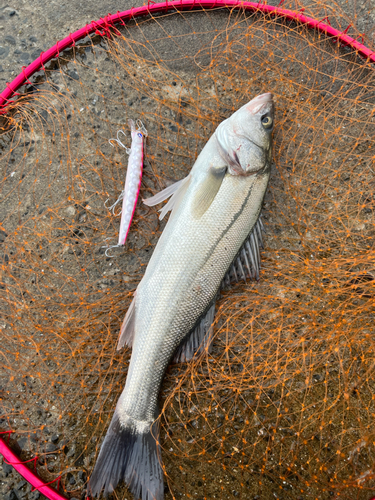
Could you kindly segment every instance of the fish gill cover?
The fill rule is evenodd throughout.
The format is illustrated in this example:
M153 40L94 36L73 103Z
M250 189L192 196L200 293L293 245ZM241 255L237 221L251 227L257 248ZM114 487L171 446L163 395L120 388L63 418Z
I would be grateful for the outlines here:
M106 238L118 238L119 219L105 208L106 200L118 200L124 181L128 157L120 147L112 148L108 141L122 127L130 140L127 119L141 119L148 131L141 196L146 198L186 175L217 124L259 93L272 91L275 100L274 165L262 212L266 231L260 282L241 283L223 292L217 305L212 352L189 363L169 367L161 392L161 441L166 487L165 498L368 499L375 488L375 327L375 225L374 66L350 50L305 25L261 14L219 9L168 13L131 21L107 38L88 37L44 67L24 89L6 116L1 117L1 200L0 253L1 264L0 429L14 431L9 440L23 462L37 456L36 471L48 482L60 477L62 491L69 497L82 495L125 381L131 351L115 351L120 325L165 223L158 221L157 209L138 204L126 248L115 250L113 259L105 255ZM304 13L318 19L326 18L342 31L349 25L351 37L363 36L371 49L371 31L359 33L357 15L375 17L370 2L354 3L344 13L332 2L311 2ZM299 10L303 3L285 2L283 7ZM123 485L113 498L129 498Z

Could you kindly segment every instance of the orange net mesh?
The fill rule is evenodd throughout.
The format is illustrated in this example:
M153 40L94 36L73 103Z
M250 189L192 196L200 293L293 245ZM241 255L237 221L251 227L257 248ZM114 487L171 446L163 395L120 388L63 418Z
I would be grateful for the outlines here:
M175 12L131 22L108 39L89 38L67 51L41 71L1 123L1 200L0 253L1 264L0 429L16 431L11 440L20 446L22 460L38 455L38 471L47 482L61 475L63 488L68 497L83 491L126 377L130 351L115 352L119 327L165 222L159 223L156 211L138 203L126 248L113 250L114 258L105 256L106 237L116 242L120 221L105 208L105 201L114 202L122 191L128 158L121 148L107 143L123 127L130 140L127 118L141 119L148 131L141 197L147 197L186 175L217 124L259 93L272 91L276 104L274 143L275 163L262 215L267 230L260 283L239 284L223 293L216 309L214 352L191 363L171 366L166 375L161 394L161 433L164 467L167 478L166 498L315 499L368 499L375 486L375 354L374 323L375 287L374 220L375 96L374 67L351 52L301 25L257 14L216 10L184 13ZM312 2L306 14L319 19L329 15L331 23L343 29L351 22L351 33L357 36L356 19L371 13L370 2L353 3L344 14L334 3ZM123 485L114 492L114 498L129 498ZM293 1L282 6L297 9L303 6Z

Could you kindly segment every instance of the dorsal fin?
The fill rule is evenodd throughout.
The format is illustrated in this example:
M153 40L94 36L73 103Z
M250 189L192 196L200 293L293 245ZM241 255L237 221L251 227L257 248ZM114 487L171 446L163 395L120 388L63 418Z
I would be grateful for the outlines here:
M247 278L259 280L260 266L261 268L260 259L260 248L263 248L262 232L264 229L260 216L249 235L244 242L232 264L229 268L222 282L222 288L227 286L234 281L238 282L240 278L246 281Z
M215 314L216 296L213 302L212 302L207 311L197 323L193 330L183 339L176 351L172 362L175 363L185 362L191 360L194 356L207 350L210 352L213 331L212 326Z

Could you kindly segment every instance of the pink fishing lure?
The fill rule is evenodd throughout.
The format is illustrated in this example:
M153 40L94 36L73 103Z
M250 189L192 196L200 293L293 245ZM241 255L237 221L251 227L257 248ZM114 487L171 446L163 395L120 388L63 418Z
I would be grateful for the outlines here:
M113 147L113 140L120 146L125 149L129 156L124 190L123 190L118 199L109 209L115 216L115 207L122 199L122 205L120 226L118 244L107 248L108 249L124 245L127 238L135 209L139 193L141 183L143 167L144 149L144 139L147 135L147 131L142 123L138 119L135 125L134 120L129 120L128 123L131 129L131 148L127 148L120 140L119 135L121 133L125 135L123 131L119 130L117 134L117 138L109 141Z

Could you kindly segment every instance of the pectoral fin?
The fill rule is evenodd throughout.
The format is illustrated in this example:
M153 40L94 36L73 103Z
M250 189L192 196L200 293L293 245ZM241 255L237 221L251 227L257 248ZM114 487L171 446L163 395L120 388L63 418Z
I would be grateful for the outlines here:
M153 196L147 199L143 199L142 202L148 206L153 206L158 204L162 202L171 197L165 206L160 210L160 214L159 218L161 221L169 211L173 212L181 201L186 191L189 184L190 179L190 175L181 180L175 183Z
M195 195L192 205L192 213L195 218L200 218L205 213L212 203L221 186L223 180L225 176L227 170L226 166L221 166L223 167L215 168L211 167L208 172L208 174L204 180L199 187L198 191Z
M183 179L174 183L158 193L153 196L149 198L145 199L142 200L145 205L150 206L154 206L164 201L174 194L179 188L186 180L186 178Z

